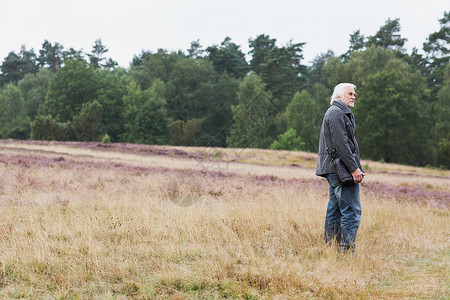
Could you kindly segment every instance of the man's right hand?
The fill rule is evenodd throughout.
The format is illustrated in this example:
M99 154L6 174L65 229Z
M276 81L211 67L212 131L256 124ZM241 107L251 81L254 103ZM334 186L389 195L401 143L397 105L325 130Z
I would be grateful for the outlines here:
M352 172L351 173L353 177L354 181L356 184L361 183L364 178L365 174L364 172L363 172L358 168Z

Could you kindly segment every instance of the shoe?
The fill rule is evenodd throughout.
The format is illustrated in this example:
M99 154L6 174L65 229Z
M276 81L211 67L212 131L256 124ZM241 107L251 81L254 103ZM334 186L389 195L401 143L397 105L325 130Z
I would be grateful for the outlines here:
M339 253L350 254L354 253L355 251L355 246L349 245L340 245L339 248Z

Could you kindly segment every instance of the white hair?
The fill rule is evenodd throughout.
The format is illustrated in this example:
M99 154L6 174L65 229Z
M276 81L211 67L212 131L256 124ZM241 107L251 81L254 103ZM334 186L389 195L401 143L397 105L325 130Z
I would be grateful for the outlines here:
M339 100L338 97L344 97L344 94L346 90L350 87L356 90L356 86L354 84L350 83L339 83L334 89L334 91L330 99L330 105L332 105L334 101Z

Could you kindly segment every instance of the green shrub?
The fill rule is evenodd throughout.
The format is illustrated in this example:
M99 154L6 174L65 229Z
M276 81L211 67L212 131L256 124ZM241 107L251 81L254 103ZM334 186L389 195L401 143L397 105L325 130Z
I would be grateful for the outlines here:
M73 136L71 125L69 122L65 123L61 123L54 119L49 115L45 116L37 116L35 120L31 126L31 139L36 140L49 140L66 141L70 140Z
M106 133L105 134L102 139L102 143L106 144L110 144L111 142L110 136Z
M282 150L299 151L303 149L304 149L305 143L301 141L301 138L297 136L295 129L291 128L289 130L282 134L277 137L279 138L270 145L270 149L275 150Z

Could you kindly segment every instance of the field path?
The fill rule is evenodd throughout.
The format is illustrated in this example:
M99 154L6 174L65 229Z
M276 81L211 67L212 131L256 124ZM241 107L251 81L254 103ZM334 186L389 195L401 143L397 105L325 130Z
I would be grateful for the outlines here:
M199 158L191 158L187 155L161 155L158 151L152 152L147 151L141 152L125 152L119 148L97 147L84 147L78 144L62 143L54 143L42 144L24 141L0 141L0 152L28 153L38 155L68 156L74 159L91 159L99 161L124 164L134 166L164 168L179 170L190 169L194 170L217 171L242 175L272 176L284 179L296 179L325 180L315 176L315 168L296 165L272 165L268 162L263 163L241 162L235 160ZM410 188L421 187L429 191L432 190L450 193L450 171L439 171L440 177L432 174L436 174L437 170L391 164L382 164L371 161L363 161L362 164L368 164L373 168L366 173L365 183L381 183L404 188ZM243 149L240 153L244 156L249 155L266 155L268 150ZM166 148L172 150L176 149L186 154L183 150L190 151L190 154L200 153L208 148L193 148L171 147ZM281 153L275 154L274 160L285 154ZM231 149L225 149L230 153ZM315 154L306 154L310 156Z
M79 157L89 157L97 160L110 161L116 163L122 163L134 166L153 167L176 169L182 170L189 169L211 171L229 172L244 175L268 175L286 179L293 178L321 179L315 176L315 169L293 166L276 166L251 164L247 163L194 159L196 158L176 157L166 156L148 153L137 154L131 153L125 153L118 151L103 150L102 148L94 149L75 147L68 145L46 145L15 142L9 142L7 143L0 143L0 148L6 149L23 151L54 155L67 155L74 158Z

